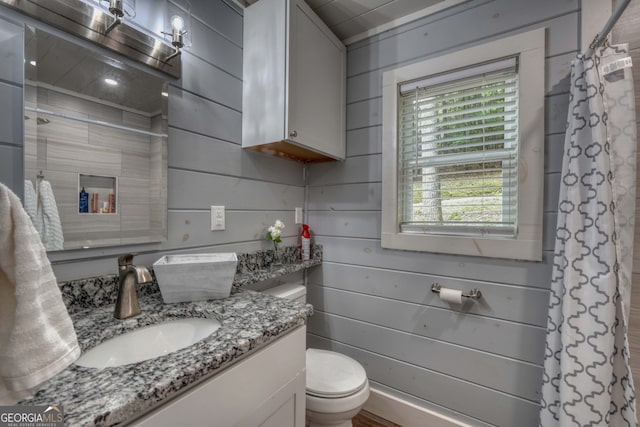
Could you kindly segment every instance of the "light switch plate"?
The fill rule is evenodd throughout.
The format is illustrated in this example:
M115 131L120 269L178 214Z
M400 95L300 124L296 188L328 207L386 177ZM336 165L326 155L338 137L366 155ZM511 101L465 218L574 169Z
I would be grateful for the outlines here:
M302 224L303 222L303 208L301 207L296 207L295 210L295 224Z
M225 206L211 206L211 231L220 231L225 230Z

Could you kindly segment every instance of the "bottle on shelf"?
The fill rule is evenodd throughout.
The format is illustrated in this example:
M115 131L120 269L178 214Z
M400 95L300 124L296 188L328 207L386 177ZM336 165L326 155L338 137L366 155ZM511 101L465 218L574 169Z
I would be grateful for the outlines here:
M83 185L82 189L79 194L79 207L78 212L81 213L88 213L89 211L89 196L84 187Z
M302 224L301 245L301 249L302 261L308 261L310 258L310 239L309 226L306 224Z
M91 208L91 213L98 213L98 193L92 193Z
M116 213L115 195L114 193L110 193L109 196L109 213Z

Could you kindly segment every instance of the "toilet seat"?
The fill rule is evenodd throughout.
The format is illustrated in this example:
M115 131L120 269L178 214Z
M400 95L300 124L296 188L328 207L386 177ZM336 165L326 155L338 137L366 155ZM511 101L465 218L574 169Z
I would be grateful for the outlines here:
M357 393L363 389L367 383L367 377L364 368L356 361L348 356L330 351L315 349L306 349L306 395L322 398L334 399L346 397Z

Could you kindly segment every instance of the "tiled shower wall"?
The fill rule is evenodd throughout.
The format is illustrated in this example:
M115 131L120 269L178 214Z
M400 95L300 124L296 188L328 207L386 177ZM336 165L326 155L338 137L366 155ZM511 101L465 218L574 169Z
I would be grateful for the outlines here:
M27 112L30 119L25 121L25 178L37 184L37 177L41 170L53 188L60 216L66 247L87 245L99 238L104 244L119 245L123 239L160 238L163 224L158 204L159 194L151 190L166 187L166 169L162 162L162 155L166 156L162 138L47 115L48 123L37 124L35 113ZM152 124L163 119L159 116L154 117L117 108L67 93L25 84L25 105L86 119L105 121L120 126L127 126L152 132ZM78 215L78 203L79 193L78 174L117 177L117 210L115 214L92 214ZM107 199L100 199L99 207Z

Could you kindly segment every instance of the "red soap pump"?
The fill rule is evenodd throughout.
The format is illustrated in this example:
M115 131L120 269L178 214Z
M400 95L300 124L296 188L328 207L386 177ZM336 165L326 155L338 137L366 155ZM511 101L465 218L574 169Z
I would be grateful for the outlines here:
M302 224L301 245L301 249L302 261L308 261L310 258L310 239L309 226L306 224Z

